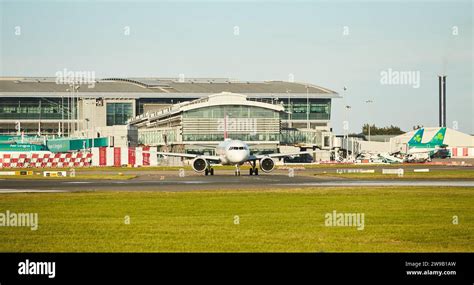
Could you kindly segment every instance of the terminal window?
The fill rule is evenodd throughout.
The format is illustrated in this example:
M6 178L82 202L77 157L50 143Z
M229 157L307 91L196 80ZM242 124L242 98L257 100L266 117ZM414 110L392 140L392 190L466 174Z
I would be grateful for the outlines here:
M305 99L296 99L291 101L289 105L284 101L285 110L292 114L285 114L282 119L288 119L289 116L293 120L304 120L308 119L313 120L330 120L330 111L331 103L330 99L311 99L309 107Z
M120 125L125 125L128 119L130 119L133 115L133 108L132 103L107 103L107 126Z
M60 119L68 117L68 113L67 100L63 100L59 98L0 98L0 119L8 119L12 120L29 119L39 120L44 119Z

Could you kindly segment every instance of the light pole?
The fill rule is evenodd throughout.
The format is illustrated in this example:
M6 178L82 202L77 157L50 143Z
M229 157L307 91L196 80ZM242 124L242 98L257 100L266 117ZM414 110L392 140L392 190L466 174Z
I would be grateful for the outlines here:
M70 96L68 96L67 99L67 134L69 138L70 136L70 127L71 129L70 120L71 115L70 100ZM70 90L68 89L66 89L66 92L70 92Z
M343 126L344 134L343 138L345 138L345 146L344 143L344 139L341 146L341 147L346 149L346 160L348 156L348 136L349 128L348 117L348 113L351 108L351 106L347 104L347 98L346 94L347 88L346 86L343 87L344 109L344 117Z
M307 129L310 129L309 114L310 110L309 99L309 88L310 87L306 86L306 91L307 107Z
M72 133L73 133L75 128L74 124L75 114L75 109L74 92L74 83L72 83L70 84L71 100L71 123Z
M369 118L368 128L368 141L371 141L370 126L370 120ZM372 101L374 100L369 100L371 99L365 101L366 104L370 104L375 103ZM369 105L368 109L369 109L369 116L370 118L370 105Z
M75 108L76 116L75 125L76 131L79 131L79 118L80 120L79 111L79 96L78 91L80 87L80 85L75 85L73 89L73 94L76 93L76 101Z
M64 130L64 98L65 97L61 96L61 119L60 128L60 132L59 136L63 136Z
M41 106L41 99L40 97L39 104L39 114L38 129L38 133L37 131L38 137L41 137L41 111L42 113Z
M291 123L291 118L290 103L290 97L289 92L292 91L287 89L286 91L288 98L288 128L291 128L292 124Z
M349 130L348 123L348 114L351 108L351 106L350 105L346 105L345 108L346 112L345 113L346 117L345 124L344 129L345 127L346 137L346 160L348 157L349 144L348 135Z
M168 120L169 130L167 131L170 131L171 127L171 115L173 107L174 101L175 100L171 99L171 106L169 107Z

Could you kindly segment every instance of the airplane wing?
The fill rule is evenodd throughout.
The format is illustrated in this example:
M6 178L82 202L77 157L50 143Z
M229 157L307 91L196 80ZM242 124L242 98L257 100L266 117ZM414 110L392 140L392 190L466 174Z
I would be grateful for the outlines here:
M179 157L192 159L198 157L211 161L218 162L220 162L220 157L218 156L203 155L195 154L178 153L164 152L157 152L158 155L167 156Z
M193 144L196 146L208 148L211 148L216 149L217 147L217 145L215 144L212 145L208 144L201 144L197 143L199 144Z
M260 155L251 155L248 160L252 161L255 160L259 160L265 157L275 158L288 157L306 154L311 154L311 153L307 151L302 151L304 152L286 153L276 153Z

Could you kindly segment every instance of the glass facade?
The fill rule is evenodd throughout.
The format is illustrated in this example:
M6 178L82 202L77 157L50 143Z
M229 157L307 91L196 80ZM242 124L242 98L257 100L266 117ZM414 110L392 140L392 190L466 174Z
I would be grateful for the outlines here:
M14 120L17 119L35 119L39 120L44 119L67 119L69 111L66 98L60 99L62 98L0 98L0 119Z
M288 100L284 100L284 98L281 98L284 104L285 110L290 112L292 114L286 114L282 115L282 119L287 120L289 116L293 120L306 120L308 116L308 110L309 112L309 120L330 120L331 100L329 99L310 99L309 101L310 105L308 109L307 99L290 99L290 103L288 108Z
M331 104L331 99L310 99L309 118L311 120L330 120ZM307 113L308 109L307 104L307 100L303 98L297 99L290 99L290 103L288 108L288 100L283 97L281 97L279 101L281 101L286 110L293 113L289 116L294 120L307 120ZM138 99L136 107L137 114L144 114L144 104L171 104L187 101L193 100L189 98L181 99L182 100L163 98L148 98L144 99ZM289 115L285 113L281 117L283 120L287 120ZM271 100L265 103L270 103L275 102ZM263 101L263 99L259 99L258 101ZM223 116L222 114L218 114L218 116Z
M280 143L285 144L292 144L305 143L321 145L321 136L320 132L316 131L303 131L292 129L285 129L281 131Z
M182 117L189 118L212 118L223 119L226 114L228 118L268 118L279 119L279 113L273 110L264 108L256 107L241 105L229 105L227 106L216 106L191 110L184 113Z
M138 131L138 141L140 144L151 145L160 145L173 144L179 142L178 138L180 133L179 129L174 128L172 129L146 129Z
M231 131L228 136L233 139L247 141L279 141L280 137L278 133L271 133L273 134L265 133L253 135L252 134L232 133ZM183 134L183 141L224 141L224 134Z
M119 125L125 125L128 119L130 119L133 115L133 104L131 103L107 103L107 120L106 125L108 126Z
M183 141L220 141L224 140L224 133L226 129L229 138L250 141L278 141L280 137L280 113L271 109L242 105L221 105L190 110L183 113ZM226 115L228 120L223 120Z

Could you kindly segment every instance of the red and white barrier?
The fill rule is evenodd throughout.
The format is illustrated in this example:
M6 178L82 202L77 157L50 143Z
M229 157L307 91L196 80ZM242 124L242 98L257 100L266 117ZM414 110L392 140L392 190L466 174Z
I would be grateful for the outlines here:
M450 147L449 149L451 153L451 157L456 158L474 158L474 148L470 147Z
M158 166L157 151L157 147L100 147L98 148L92 148L92 166L117 166L117 167L125 165L140 166Z
M52 168L57 167L74 167L91 166L92 154L80 152L72 153L62 153L40 152L0 152L0 168L23 168L34 167L41 168L48 167Z

